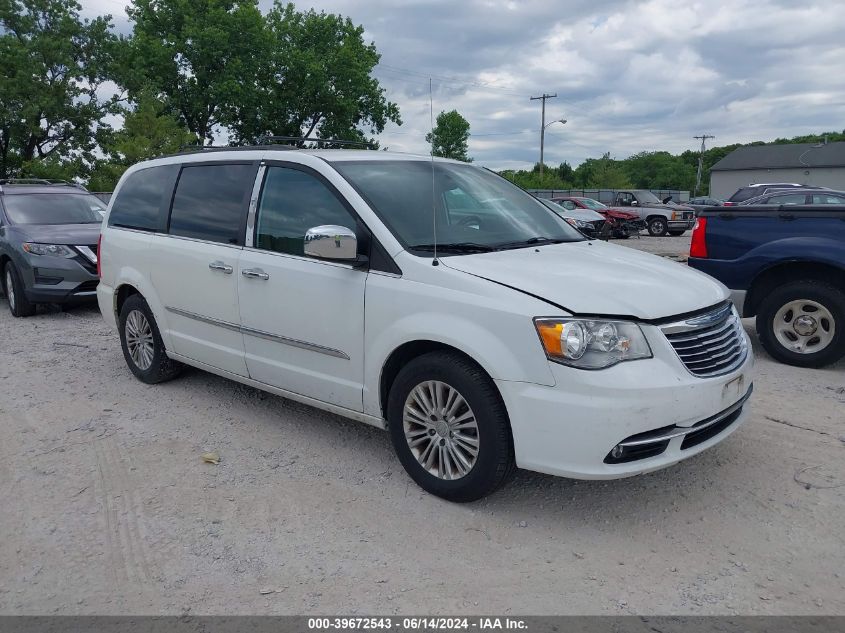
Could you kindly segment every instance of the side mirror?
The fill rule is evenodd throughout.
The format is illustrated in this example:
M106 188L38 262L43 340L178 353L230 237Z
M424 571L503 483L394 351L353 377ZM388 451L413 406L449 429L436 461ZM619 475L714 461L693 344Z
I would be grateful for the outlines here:
M351 262L357 260L357 239L355 233L346 227L334 225L323 225L309 229L306 233L304 239L304 252L306 256L329 260L335 260Z
M630 206L634 206L638 205L638 201L636 199L632 199L630 202Z

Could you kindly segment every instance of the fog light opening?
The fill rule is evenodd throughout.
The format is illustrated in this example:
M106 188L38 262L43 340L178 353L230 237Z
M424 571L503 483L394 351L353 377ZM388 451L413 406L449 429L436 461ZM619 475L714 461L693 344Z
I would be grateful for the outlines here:
M620 445L615 445L611 451L611 455L614 459L618 459L622 457L625 448Z

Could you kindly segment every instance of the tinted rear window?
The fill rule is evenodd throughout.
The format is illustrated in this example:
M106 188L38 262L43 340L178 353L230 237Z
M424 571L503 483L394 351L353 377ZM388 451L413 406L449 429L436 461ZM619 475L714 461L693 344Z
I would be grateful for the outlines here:
M741 188L730 197L728 201L735 202L741 202L749 199L759 194L762 190L761 188L751 187L744 187L746 188Z
M166 227L166 210L179 169L179 165L164 165L140 170L131 174L120 188L112 205L108 223L111 226L153 231L164 231Z
M101 223L104 206L95 196L86 194L45 193L47 194L17 194L5 196L4 203L7 216L12 224L37 224L41 225L78 224L86 224Z
M201 165L184 167L179 177L173 201L169 229L169 234L229 244L241 244L249 197L253 185L256 168L253 164L230 164L226 165Z

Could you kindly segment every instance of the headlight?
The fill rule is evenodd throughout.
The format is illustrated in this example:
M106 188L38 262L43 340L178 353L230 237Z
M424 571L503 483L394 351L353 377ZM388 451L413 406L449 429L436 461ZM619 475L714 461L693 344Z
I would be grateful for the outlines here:
M77 253L71 248L65 245L61 245L34 243L23 243L22 247L25 252L35 255L44 255L68 258L73 258L77 256Z
M624 361L648 358L652 358L652 352L639 325L630 322L576 319L559 319L537 318L534 322L546 354L549 359L562 364L585 369L599 369L608 367Z
M589 223L584 221L579 220L572 218L564 218L570 225L575 227L579 229L584 228L589 228Z

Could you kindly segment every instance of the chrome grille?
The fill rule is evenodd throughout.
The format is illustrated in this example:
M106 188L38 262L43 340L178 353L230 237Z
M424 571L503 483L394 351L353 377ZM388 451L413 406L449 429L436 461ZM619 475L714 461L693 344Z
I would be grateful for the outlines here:
M748 344L738 315L730 304L725 304L709 312L681 321L662 326L662 330L683 363L692 374L699 377L713 377L731 372L744 362L748 353Z

